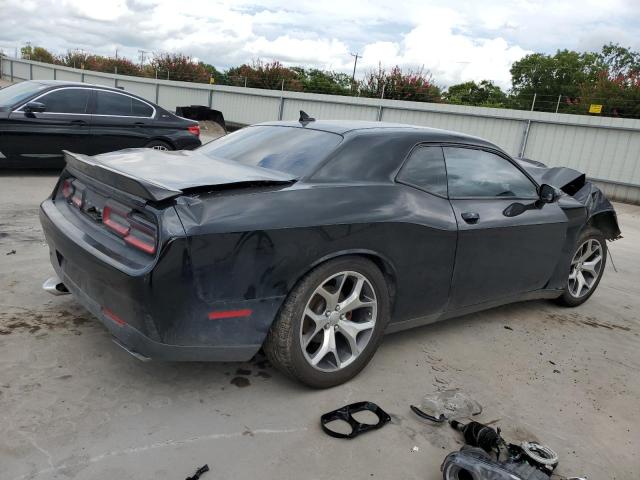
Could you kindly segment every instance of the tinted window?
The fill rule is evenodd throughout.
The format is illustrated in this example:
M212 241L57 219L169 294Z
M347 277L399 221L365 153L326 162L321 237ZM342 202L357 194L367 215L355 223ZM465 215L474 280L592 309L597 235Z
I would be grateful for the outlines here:
M447 196L447 181L444 157L441 147L419 147L414 149L410 156L402 168L397 178L401 182L418 187L428 192L444 196Z
M48 86L36 82L26 81L0 89L0 107L11 107L28 98L36 94Z
M150 117L153 113L152 107L129 96L98 90L96 93L96 114L102 115L127 116Z
M537 194L535 185L517 168L507 160L495 154L480 150L465 148L444 147L450 197L513 197L536 198Z
M87 112L90 93L90 89L62 89L45 95L36 101L45 105L47 113L62 113L83 114Z
M242 129L213 141L200 148L199 152L211 157L217 157L236 161L243 164L257 166L280 171L300 176L313 172L320 163L342 140L342 136L322 131L291 127L263 126L256 126Z

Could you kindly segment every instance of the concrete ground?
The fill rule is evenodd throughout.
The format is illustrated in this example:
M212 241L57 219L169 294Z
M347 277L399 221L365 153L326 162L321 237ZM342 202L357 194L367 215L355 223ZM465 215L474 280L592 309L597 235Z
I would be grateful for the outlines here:
M439 467L446 454L460 446L460 436L445 425L437 426L419 421L408 409L426 393L457 386L485 406L479 420L501 426L508 441L540 440L560 453L559 475L586 475L592 479L632 479L640 472L640 313L640 207L616 204L625 238L610 245L618 272L608 264L604 279L591 301L576 309L564 309L544 301L517 304L386 337L370 365L353 381L330 390L314 391L287 380L259 359L243 364L162 363L138 361L112 343L105 329L70 297L51 297L39 288L52 271L37 218L37 205L54 187L53 173L0 173L0 432L0 476L4 479L183 479L207 462L211 469L202 479L365 479L439 479ZM392 424L348 442L328 437L319 428L320 414L359 400L375 401L393 416Z

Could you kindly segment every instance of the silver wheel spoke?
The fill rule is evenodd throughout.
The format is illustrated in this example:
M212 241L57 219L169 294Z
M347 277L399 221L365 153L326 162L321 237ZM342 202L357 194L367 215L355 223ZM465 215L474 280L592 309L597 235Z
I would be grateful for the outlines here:
M582 265L582 269L587 271L593 274L593 275L597 275L596 270L597 265L599 264L603 257L599 255L593 259L589 261L585 261Z
M330 328L324 330L323 340L321 345L319 349L315 352L311 358L311 363L313 366L317 366L319 362L323 360L328 354L333 354L336 358L336 362L340 362L339 361L336 350L335 339L335 334L334 329Z
M586 283L583 275L580 271L579 273L578 271L576 281L577 279L576 295L581 296L582 289L586 286Z
M317 314L308 307L305 310L305 316L313 321L313 328L311 328L309 333L303 334L302 338L303 340L303 347L306 348L311 340L316 337L316 336L323 327L326 322L326 317L320 314Z
M338 324L338 330L346 339L353 355L358 355L360 352L360 348L357 341L359 334L368 330L372 330L376 323L372 321L368 321L360 323L347 320L341 320Z
M356 283L351 294L345 299L339 303L340 309L343 313L349 312L362 307L371 305L372 301L362 301L361 299L362 289L364 285L364 279L359 278Z

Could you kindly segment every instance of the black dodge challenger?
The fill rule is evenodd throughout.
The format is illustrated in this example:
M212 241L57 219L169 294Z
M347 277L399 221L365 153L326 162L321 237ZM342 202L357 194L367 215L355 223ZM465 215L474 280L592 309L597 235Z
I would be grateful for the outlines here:
M607 255L606 241L620 236L614 207L583 174L567 168L550 168L530 160L515 160L490 142L458 133L406 125L344 121L273 122L247 127L193 151L167 152L136 148L93 157L66 152L67 164L51 197L42 203L40 216L56 275L44 287L59 294L68 291L107 326L120 346L142 359L234 361L248 360L262 347L275 367L313 387L326 387L342 383L357 374L372 357L384 334L516 301L547 298L567 306L577 306L592 296L603 274Z
M62 150L93 155L126 148L143 147L163 150L194 149L201 145L199 122L182 118L129 92L122 90L92 84L46 80L21 82L0 90L0 167L21 168L62 168L65 164Z

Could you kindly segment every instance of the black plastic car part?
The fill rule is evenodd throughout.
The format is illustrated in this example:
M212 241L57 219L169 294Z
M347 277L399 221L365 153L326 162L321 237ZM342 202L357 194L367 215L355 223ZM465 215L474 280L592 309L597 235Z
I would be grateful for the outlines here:
M184 480L199 480L202 474L203 474L209 471L209 469L208 464L205 464L205 465L201 467L195 472L193 476L188 477Z
M372 430L379 429L390 421L391 417L375 403L365 401L351 404L340 408L334 411L326 413L321 416L321 425L324 432L333 437L350 439L354 438L360 434ZM378 418L378 422L374 424L359 423L352 415L363 411L369 411L375 414ZM336 420L341 420L347 422L351 427L351 432L347 434L338 432L329 428L327 424Z
M433 416L426 413L419 408L413 405L410 405L411 410L418 416L421 418L432 421L433 422L440 423L444 423L447 419L446 415L441 413L439 417L437 417Z

